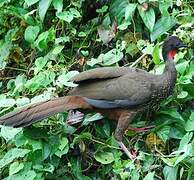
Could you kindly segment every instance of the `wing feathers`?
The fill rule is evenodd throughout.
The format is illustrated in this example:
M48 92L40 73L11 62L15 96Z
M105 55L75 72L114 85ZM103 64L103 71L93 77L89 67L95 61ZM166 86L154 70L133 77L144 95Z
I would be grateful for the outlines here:
M87 103L97 108L105 109L120 108L134 108L141 104L143 102L138 101L122 100L116 100L112 101L104 100L97 100L88 98L84 98Z

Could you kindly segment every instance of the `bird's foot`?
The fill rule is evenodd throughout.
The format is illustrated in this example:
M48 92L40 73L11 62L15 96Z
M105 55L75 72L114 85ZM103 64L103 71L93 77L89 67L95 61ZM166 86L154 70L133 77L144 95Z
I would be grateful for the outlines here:
M129 151L122 141L118 141L118 143L121 148L125 153L131 160L135 160L137 156L136 151L132 151L132 153Z
M145 132L149 131L155 127L154 124L153 126L149 126L141 128L136 128L128 127L127 131L128 130L135 131L137 133Z
M68 117L66 123L67 121L67 124L71 125L76 124L82 121L84 116L84 114L77 110L70 110L68 114Z

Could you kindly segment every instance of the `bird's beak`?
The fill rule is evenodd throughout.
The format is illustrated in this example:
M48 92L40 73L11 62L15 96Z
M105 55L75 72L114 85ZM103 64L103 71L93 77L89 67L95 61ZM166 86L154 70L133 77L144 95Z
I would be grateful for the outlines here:
M187 48L189 47L185 44L181 43L178 45L178 48Z

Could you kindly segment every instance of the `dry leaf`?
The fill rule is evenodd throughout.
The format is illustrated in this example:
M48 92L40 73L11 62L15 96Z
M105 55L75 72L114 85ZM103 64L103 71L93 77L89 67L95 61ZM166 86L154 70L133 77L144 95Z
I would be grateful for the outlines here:
M97 30L98 30L98 34L100 38L103 42L105 44L109 43L115 36L116 32L117 32L116 23L113 23L111 27L109 28L108 29L102 26L99 26Z
M165 150L165 144L156 134L152 133L151 133L147 136L146 140L146 144L148 148L152 151L157 151L155 150L162 152L166 151Z

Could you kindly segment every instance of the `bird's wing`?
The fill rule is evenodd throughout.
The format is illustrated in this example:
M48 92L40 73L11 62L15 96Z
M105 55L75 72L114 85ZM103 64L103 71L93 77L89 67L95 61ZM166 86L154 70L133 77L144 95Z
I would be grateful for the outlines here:
M70 93L72 95L76 95L81 96L85 98L86 102L95 107L100 108L108 109L111 108L128 108L137 107L140 105L147 103L151 100L152 91L153 87L152 75L146 72L147 73L140 71L134 72L129 72L124 75L117 77L109 79L99 79L95 81L88 81L84 83L82 83L77 87L73 89Z
M115 78L122 76L126 74L138 71L144 71L139 69L134 68L124 67L103 67L101 68L97 68L83 72L73 77L71 80L79 84L83 83L87 81L102 80L108 79Z

